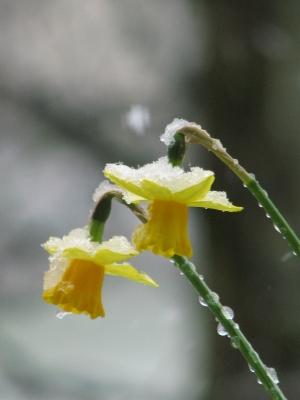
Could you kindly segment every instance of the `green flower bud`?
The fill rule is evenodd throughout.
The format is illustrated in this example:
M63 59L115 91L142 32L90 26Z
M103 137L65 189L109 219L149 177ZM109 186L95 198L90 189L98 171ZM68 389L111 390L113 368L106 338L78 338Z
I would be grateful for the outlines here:
M105 223L108 218L110 214L111 208L111 203L113 196L114 195L108 195L104 197L103 197L96 206L93 212L91 219L90 228L89 227L91 240L95 242L102 243L102 239L104 231Z
M168 154L167 152L169 163L171 163L173 167L177 166L181 167L182 165L182 161L184 157L185 153L185 135L178 131L174 136L174 139L168 147Z

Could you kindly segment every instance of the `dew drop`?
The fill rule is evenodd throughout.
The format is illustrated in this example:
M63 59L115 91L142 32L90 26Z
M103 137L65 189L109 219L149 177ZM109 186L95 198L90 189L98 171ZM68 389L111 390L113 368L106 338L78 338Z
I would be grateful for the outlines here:
M180 272L180 275L183 276L185 274L182 272Z
M274 225L274 227L277 232L281 233L281 232L278 226L274 224L273 227Z
M263 195L264 196L268 197L268 195L266 191L262 189L258 191L260 192L259 193Z
M287 229L283 227L281 229L281 233L284 234L287 232Z
M252 372L254 372L254 368L249 364L248 363L249 370Z
M258 384L262 384L262 381L258 378L257 380Z
M200 279L203 280L204 280L204 279L203 275L199 275Z
M235 349L239 349L240 345L240 338L237 336L235 336L231 338L231 346Z
M233 164L236 165L239 163L237 159L233 159Z
M219 298L218 294L214 292L210 292L210 293L209 297L208 295L206 300L207 302L207 303L211 305L215 305L219 300Z
M279 380L276 372L274 368L266 368L266 371L268 375L276 385L277 384L279 383Z
M174 264L174 260L172 259L168 260L173 264Z
M221 143L218 139L214 139L212 147L214 150L220 150L218 149L223 147Z
M259 203L258 204L258 205L261 209L263 206L263 205Z
M235 323L234 324L234 328L238 330L239 328L239 324Z
M67 314L73 314L70 312L66 312L61 310L56 313L56 317L59 319L63 319Z
M268 214L265 215L267 216L265 217L270 218L270 215Z
M255 175L253 173L249 173L250 176L254 179L255 179Z
M202 306L207 307L208 305L205 301L200 295L199 298L199 302Z
M233 310L229 307L225 306L222 307L222 312L225 318L230 320L233 319L234 315L234 314Z
M220 324L222 323L219 323L217 327L217 331L220 336L226 336L228 333L225 328Z
M196 272L196 268L194 264L192 263L190 263L190 267L192 271Z
M297 255L295 251L291 252L294 254L292 255Z
M253 350L249 350L249 354L255 364L256 363L258 362L258 354Z

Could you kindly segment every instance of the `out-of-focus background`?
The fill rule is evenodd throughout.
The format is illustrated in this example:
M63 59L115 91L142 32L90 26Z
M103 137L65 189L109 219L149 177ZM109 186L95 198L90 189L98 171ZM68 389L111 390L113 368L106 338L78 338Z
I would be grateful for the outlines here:
M231 347L228 339L217 335L215 318L200 303L192 288L167 259L146 253L132 261L139 270L144 270L161 285L158 290L114 277L106 277L102 294L107 317L92 322L88 317L68 315L61 319L56 318L57 308L41 301L43 273L48 269L47 253L39 246L51 236L62 237L72 229L85 225L92 205L92 194L103 178L102 170L107 162L123 162L135 168L166 154L166 149L159 139L167 124L177 117L196 122L220 140L248 171L254 173L296 232L300 233L299 203L300 149L300 64L299 31L300 5L298 1L170 0L157 1L133 0L52 0L0 0L0 162L1 168L0 227L1 270L0 287L0 321L1 339L0 400L40 399L51 400L87 399L120 400L143 399L232 400L269 399L239 353ZM216 172L215 190L225 190L232 202L245 208L243 212L235 214L206 210L191 210L189 228L194 250L193 261L212 289L220 295L221 301L235 310L235 319L267 365L276 368L282 390L290 400L300 398L300 262L235 175L204 149L194 146L188 153L191 163ZM130 235L138 221L126 210L114 203L104 239L116 234Z

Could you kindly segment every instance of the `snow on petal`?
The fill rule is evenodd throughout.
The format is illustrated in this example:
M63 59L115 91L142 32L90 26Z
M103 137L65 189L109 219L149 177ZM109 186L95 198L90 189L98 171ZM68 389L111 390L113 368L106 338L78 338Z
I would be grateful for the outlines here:
M207 179L208 177L213 175L213 172L204 170L198 167L192 168L190 172L186 172L179 167L173 167L168 161L167 157L162 157L155 162L136 169L125 166L121 164L107 164L104 171L104 175L110 179L115 183L130 192L138 196L145 198L150 201L156 197L146 189L146 185L143 189L143 181L150 181L155 183L160 186L165 188L174 193L182 191Z
M198 201L188 203L188 206L199 207L201 207L213 209L224 211L233 212L238 212L244 209L242 208L244 207L239 207L235 206L227 199L226 194L225 192L211 191L202 199Z

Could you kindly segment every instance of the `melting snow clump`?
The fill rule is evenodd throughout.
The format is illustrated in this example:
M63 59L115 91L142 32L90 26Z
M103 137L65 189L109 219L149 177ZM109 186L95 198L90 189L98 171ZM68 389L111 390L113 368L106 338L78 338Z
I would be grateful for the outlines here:
M171 123L166 127L165 132L160 138L167 146L169 146L173 140L173 138L176 132L185 127L189 127L201 129L202 130L201 126L195 123L186 121L187 120L175 118L172 123Z

